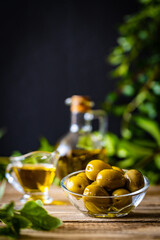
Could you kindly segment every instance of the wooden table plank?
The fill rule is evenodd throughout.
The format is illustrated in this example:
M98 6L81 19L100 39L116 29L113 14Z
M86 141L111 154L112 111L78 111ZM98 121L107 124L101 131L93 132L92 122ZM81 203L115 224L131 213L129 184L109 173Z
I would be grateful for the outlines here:
M84 215L72 206L68 201L64 193L60 188L56 187L52 187L50 191L50 195L53 196L55 201L61 200L65 205L48 205L44 207L54 216L59 217L63 221L63 225L57 229L53 231L49 232L35 231L30 229L22 230L22 234L20 239L25 240L44 240L57 239L61 240L70 239L75 239L79 240L84 239L97 239L119 239L117 240L126 239L160 239L160 186L155 186L150 188L146 196L140 205L129 215L125 217L121 218L105 219L88 217ZM22 195L15 190L8 183L5 194L1 201L1 204L10 202L12 200L16 202L16 206L20 208L22 204L18 201ZM0 239L8 239L4 237Z

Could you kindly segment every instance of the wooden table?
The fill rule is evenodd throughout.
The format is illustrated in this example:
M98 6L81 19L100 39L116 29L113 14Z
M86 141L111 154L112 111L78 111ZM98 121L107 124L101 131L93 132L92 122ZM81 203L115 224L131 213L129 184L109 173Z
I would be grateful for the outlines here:
M20 239L27 240L49 240L53 239L62 240L77 239L75 240L84 239L82 240L89 239L95 240L108 239L106 240L114 239L118 240L125 239L160 239L160 186L151 186L146 196L142 202L129 216L121 218L111 219L99 219L87 217L82 214L71 205L69 203L64 193L60 188L56 187L52 187L50 194L55 197L53 199L63 201L66 203L63 205L49 205L45 208L53 215L60 218L63 222L63 225L54 231L48 232L29 230L31 229L22 230ZM21 205L18 201L22 195L15 190L8 183L6 189L3 199L2 197L1 203L7 203L13 200L16 202L16 205ZM0 239L5 240L9 238L1 237Z

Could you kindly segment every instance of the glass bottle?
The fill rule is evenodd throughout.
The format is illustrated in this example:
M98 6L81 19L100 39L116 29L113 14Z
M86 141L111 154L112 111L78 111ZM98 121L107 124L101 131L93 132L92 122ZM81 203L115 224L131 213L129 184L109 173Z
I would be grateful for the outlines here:
M71 123L69 132L61 139L57 145L57 151L59 152L60 156L57 166L57 178L61 179L68 174L72 172L80 170L85 168L88 162L94 159L99 159L107 161L106 151L103 146L103 137L106 130L107 123L105 111L101 110L91 110L93 103L88 96L79 96L75 95L65 101L67 105L70 105L71 115ZM98 124L99 126L98 131L93 131L93 123L94 118L98 120Z

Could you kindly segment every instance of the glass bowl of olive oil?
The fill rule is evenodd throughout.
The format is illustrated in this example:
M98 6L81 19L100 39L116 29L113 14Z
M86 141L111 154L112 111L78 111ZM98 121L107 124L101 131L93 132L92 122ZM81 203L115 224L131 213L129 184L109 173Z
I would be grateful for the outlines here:
M48 204L52 202L53 201L52 197L50 197L48 192L51 185L55 177L56 171L57 161L59 157L58 152L51 152L53 153L39 151L35 151L21 156L15 157L11 157L10 159L11 163L8 165L6 173L6 177L9 183L12 184L15 189L24 194L20 201L24 203L29 200L35 200L40 199L44 204Z

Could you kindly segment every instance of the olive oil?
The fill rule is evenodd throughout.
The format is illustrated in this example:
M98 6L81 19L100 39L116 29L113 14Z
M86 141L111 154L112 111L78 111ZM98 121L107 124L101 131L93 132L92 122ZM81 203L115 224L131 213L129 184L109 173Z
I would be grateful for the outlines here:
M56 168L51 164L34 164L36 165L30 164L25 164L22 166L15 166L14 165L13 170L20 184L25 192L30 192L28 193L35 192L44 192L48 191L49 188L52 183L55 176L56 170Z
M76 149L69 151L65 156L61 156L58 162L57 169L57 174L58 178L62 179L65 176L72 172L80 170L84 170L86 166L88 163L89 162L94 159L100 159L105 161L106 162L107 162L107 158L106 151L105 149L84 150L85 149Z

